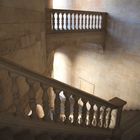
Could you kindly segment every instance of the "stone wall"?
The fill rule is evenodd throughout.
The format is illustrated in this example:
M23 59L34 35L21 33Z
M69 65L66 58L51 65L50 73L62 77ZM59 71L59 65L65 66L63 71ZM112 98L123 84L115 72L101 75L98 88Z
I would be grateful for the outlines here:
M109 13L108 24L108 35L106 39L106 48L103 54L98 52L95 48L98 47L94 44L89 43L78 44L80 45L75 47L75 44L67 46L64 46L58 49L55 55L54 66L54 78L62 81L79 88L84 90L84 86L88 84L90 89L85 89L92 94L96 95L100 97L108 100L115 96L122 98L128 102L126 109L140 109L140 55L140 17L140 1L138 0L91 0L86 1L76 0L69 0L69 8L68 5L63 6L62 8L76 9L85 10L104 11Z
M35 72L39 73L43 75L46 75L46 59L47 55L46 52L46 46L45 13L45 0L0 0L0 56L1 56L22 66ZM0 69L0 97L1 101L0 106L0 111L3 111L12 110L13 104L14 103L13 96L11 93L12 88L12 84L11 79L8 75L7 71ZM25 78L19 76L18 80L18 84L20 96L20 104L21 102L23 108L26 109L28 100L28 93L29 87L26 82Z
M54 78L57 79L84 90L85 84L90 88L85 90L89 92L107 100L115 96L116 96L128 101L126 108L131 109L140 109L140 105L139 101L140 97L140 41L139 37L140 35L140 0L90 0L86 1L76 0L61 0L58 2L65 2L59 7L54 8L89 10L104 11L109 13L108 28L108 33L106 45L106 49L103 54L98 50L98 46L93 43L81 43L75 44L75 41L71 44L67 45L62 44L61 46L58 42L58 46L59 45L55 55L54 66ZM44 9L45 5L44 0L0 0L0 55L25 67L39 73L44 74L46 70L46 49L45 45L46 41L45 34L45 14ZM3 96L6 98L10 91Z
M45 31L45 5L44 0L29 0L31 1L25 0L0 0L0 56L2 56L23 66L34 71L42 74L45 72L46 60L46 53L45 48L46 50L45 42L46 44Z

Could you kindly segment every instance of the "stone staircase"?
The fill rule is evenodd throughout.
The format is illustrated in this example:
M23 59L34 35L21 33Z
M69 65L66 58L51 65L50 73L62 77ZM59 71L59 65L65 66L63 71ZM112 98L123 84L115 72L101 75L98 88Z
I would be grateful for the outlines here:
M25 140L23 139L30 140L61 139L65 140L70 139L78 139L89 140L87 139L102 140L111 139L115 131L119 128L123 106L127 103L126 102L116 97L108 101L104 100L100 98L65 84L61 82L38 74L26 69L0 57L0 79L1 89L0 96L1 100L0 104L0 140ZM38 110L38 97L42 107ZM26 97L24 101L22 97Z

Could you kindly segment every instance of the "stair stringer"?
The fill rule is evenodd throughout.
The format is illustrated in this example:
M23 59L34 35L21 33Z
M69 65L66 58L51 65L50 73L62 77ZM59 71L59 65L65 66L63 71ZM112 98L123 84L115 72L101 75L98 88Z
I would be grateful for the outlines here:
M107 138L111 138L112 134L112 130L107 129L95 128L84 128L73 126L69 126L64 124L51 122L45 122L38 120L25 119L18 117L8 115L10 114L6 114L4 115L0 115L0 129L3 128L7 127L11 129L14 134L21 132L24 130L28 130L34 135L38 135L44 132L54 135L62 134L69 135L79 135L100 137Z

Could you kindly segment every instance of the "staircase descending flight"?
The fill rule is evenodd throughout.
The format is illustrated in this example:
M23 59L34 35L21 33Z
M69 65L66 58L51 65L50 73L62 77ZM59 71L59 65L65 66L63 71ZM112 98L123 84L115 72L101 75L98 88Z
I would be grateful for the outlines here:
M0 112L0 140L35 139L39 140L52 139L100 139L104 140L112 138L116 130L120 127L120 123L122 111L122 109L126 102L116 97L108 101L102 99L75 88L63 83L53 79L49 78L43 76L26 69L0 57L0 78L1 90L0 99L1 103Z

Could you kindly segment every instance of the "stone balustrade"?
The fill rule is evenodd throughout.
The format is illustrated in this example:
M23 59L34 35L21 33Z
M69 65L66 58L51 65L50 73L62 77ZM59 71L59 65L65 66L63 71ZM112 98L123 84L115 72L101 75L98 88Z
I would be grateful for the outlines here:
M106 27L106 25L107 13L103 12L86 11L70 10L51 9L47 9L46 11L47 19L46 17L48 27L47 29L49 33L66 32L86 32L101 31L105 31Z
M75 88L63 83L53 79L45 77L33 72L6 60L0 57L0 70L5 70L8 74L11 81L12 86L10 94L12 95L13 104L14 108L14 115L25 119L29 118L33 120L37 120L44 121L47 126L47 122L53 122L57 125L60 124L73 127L88 128L93 129L100 128L101 130L106 129L112 130L119 127L121 117L121 113L122 109L126 102L118 98L113 98L112 100L108 101L102 99ZM24 77L27 87L28 85L27 98L28 98L26 106L28 106L30 112L26 113L24 111L21 107L22 107L20 100L21 98L19 92L19 85L18 80L20 77ZM36 84L42 91L42 95L41 97L42 105L37 112L37 97L36 95L38 90ZM38 112L43 112L40 116ZM54 98L51 98L52 93ZM3 88L7 88L5 85ZM53 107L51 104L52 101Z

